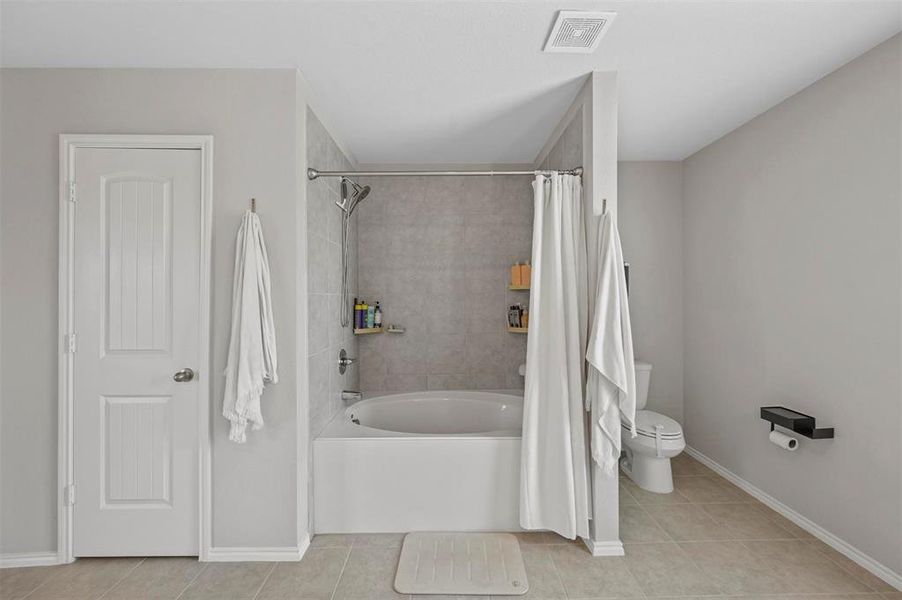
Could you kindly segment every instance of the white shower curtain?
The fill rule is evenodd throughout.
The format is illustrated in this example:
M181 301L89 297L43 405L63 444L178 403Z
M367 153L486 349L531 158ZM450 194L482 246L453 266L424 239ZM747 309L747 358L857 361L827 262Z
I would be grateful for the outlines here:
M521 468L520 525L526 529L547 529L571 539L588 536L589 496L584 397L584 355L587 339L587 295L586 241L582 209L580 177L555 174L549 177L537 176L534 184L534 215L530 319L527 352Z

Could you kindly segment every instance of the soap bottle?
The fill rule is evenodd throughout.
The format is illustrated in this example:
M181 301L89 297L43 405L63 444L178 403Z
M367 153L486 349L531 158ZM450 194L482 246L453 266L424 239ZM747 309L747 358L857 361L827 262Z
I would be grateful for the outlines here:
M366 317L367 305L365 300L361 300L357 327L360 329L364 329L366 326Z
M521 285L525 287L529 287L531 282L531 269L530 262L526 261L524 264L519 266L520 273L520 277Z
M373 328L375 320L375 306L368 304L366 314L366 328Z
M378 328L382 328L382 310L378 301L377 301L375 305L374 314L374 327Z
M517 287L522 285L521 281L521 264L517 263L511 266L510 273L510 285L513 287Z

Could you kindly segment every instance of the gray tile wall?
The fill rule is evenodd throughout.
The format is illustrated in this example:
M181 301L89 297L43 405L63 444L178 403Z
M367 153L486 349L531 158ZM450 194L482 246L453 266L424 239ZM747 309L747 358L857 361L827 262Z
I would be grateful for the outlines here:
M358 356L358 344L350 328L342 328L339 323L341 271L341 211L334 203L341 197L339 180L330 178L308 182L308 307L309 315L308 350L311 435L315 436L342 406L340 395L341 389L359 389L358 366L351 366L344 376L338 375L337 360L340 349L344 348L352 358ZM307 111L307 148L309 165L320 170L350 170L352 166L313 112ZM357 289L356 264L357 217L355 213L350 230L350 289L353 296Z
M392 391L523 388L523 378L518 375L518 366L525 362L526 335L507 333L506 307L513 302L528 303L528 293L508 291L510 264L531 258L533 200L530 176L503 177L429 177L373 178L365 182L373 187L371 195L359 210L359 284L361 298L382 303L385 324L396 323L406 328L404 335L380 334L360 338L360 380L365 392Z

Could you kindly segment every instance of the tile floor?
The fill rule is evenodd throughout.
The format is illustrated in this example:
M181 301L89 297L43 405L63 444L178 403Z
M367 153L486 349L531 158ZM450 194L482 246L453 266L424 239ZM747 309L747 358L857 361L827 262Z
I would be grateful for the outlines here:
M583 546L547 533L521 534L520 539L531 588L526 597L535 600L625 598L683 598L739 597L758 600L902 600L902 595L686 455L674 460L675 491L667 496L644 492L627 479L621 477L621 533L626 549L626 557L592 558ZM304 559L296 563L199 563L193 558L149 558L81 559L70 565L0 570L0 599L9 599L202 600L376 600L400 598L392 586L402 535L316 536ZM424 596L421 600L449 600L445 597Z

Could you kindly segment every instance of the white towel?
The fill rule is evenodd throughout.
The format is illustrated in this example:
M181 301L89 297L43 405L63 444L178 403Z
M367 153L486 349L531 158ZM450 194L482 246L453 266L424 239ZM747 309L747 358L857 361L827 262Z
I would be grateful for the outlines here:
M603 217L600 245L595 308L587 351L588 370L587 379L586 408L591 412L591 452L594 460L605 473L614 473L621 449L621 418L631 426L631 435L635 437L636 388L634 360L624 264L619 235L610 212L606 212Z
M225 371L226 379L222 413L231 423L229 439L242 444L246 441L246 427L249 422L255 430L264 427L260 399L266 382L278 383L275 333L271 301L270 269L260 221L255 213L249 210L245 214L237 234L234 274L231 332L227 365Z

